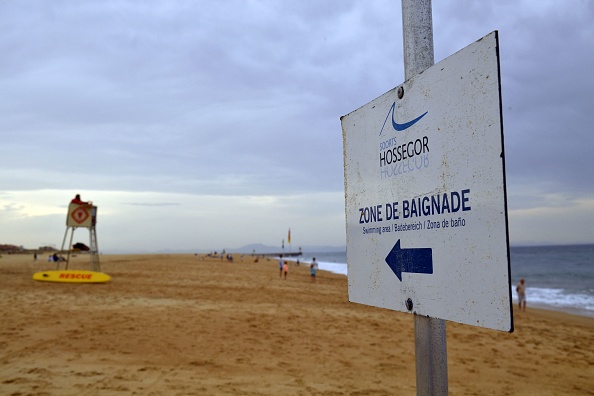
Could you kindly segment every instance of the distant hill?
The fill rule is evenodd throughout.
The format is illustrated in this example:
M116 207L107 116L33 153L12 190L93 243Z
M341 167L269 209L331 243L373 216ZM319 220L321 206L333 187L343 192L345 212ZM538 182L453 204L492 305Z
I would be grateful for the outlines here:
M239 254L251 254L254 252L257 254L265 254L278 253L283 251L281 246L273 246L262 244L251 244L236 248L228 248L224 246L216 249L162 249L157 250L129 249L108 249L102 250L103 253L112 254L192 254L196 253L201 254L216 252L220 253L224 250L226 253ZM337 252L342 252L346 251L346 246L327 246L305 245L301 247L304 254L314 253ZM291 252L298 252L300 246L291 245ZM289 245L285 243L285 252L289 252Z
M22 246L18 246L10 244L0 244L0 252L7 252L5 253L12 252L17 252L25 250Z
M231 253L238 253L251 254L252 252L264 254L269 253L274 253L283 252L282 247L278 246L272 246L261 244L251 244L235 249L226 249L226 252ZM311 252L340 252L346 250L346 246L320 246L312 245L296 246L291 246L291 251L295 252L299 251L300 246L304 253ZM285 245L284 251L287 252L289 251L289 246Z
M47 246L43 246L36 249L29 249L24 247L11 244L0 244L0 253L15 254L19 253L23 253L27 254L37 252L43 252L56 251L56 249L52 247Z

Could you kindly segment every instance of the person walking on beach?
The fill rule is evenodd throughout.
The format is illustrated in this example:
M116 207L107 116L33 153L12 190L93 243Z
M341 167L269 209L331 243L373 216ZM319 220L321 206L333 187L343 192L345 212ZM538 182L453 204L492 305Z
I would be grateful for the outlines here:
M526 311L526 291L525 280L522 278L516 288L516 289L518 296L518 302L520 311Z
M282 278L284 263L282 253L279 258L279 262L278 267L279 265L279 278Z
M287 279L288 269L288 262L285 261L283 265L283 271L285 281Z
M311 280L312 282L316 282L316 275L318 267L315 257L312 259L312 263L310 265L310 272Z

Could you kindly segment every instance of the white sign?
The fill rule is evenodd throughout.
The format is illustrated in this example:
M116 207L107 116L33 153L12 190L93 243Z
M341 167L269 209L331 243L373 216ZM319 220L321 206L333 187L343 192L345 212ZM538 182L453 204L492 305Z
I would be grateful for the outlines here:
M344 152L349 300L354 302L494 329L512 331L509 248L497 31L485 37L342 118Z

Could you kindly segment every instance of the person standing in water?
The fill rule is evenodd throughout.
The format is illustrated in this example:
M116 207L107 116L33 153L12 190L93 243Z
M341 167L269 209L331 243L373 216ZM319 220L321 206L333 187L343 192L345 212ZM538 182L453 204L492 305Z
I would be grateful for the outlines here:
M516 288L516 289L518 296L518 302L520 311L526 311L526 289L525 280L522 278Z

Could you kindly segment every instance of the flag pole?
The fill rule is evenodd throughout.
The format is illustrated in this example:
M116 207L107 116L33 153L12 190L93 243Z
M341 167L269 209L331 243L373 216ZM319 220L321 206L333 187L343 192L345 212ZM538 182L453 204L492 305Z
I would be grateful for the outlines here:
M289 251L289 257L291 254L291 232L290 227L288 231L288 235Z

